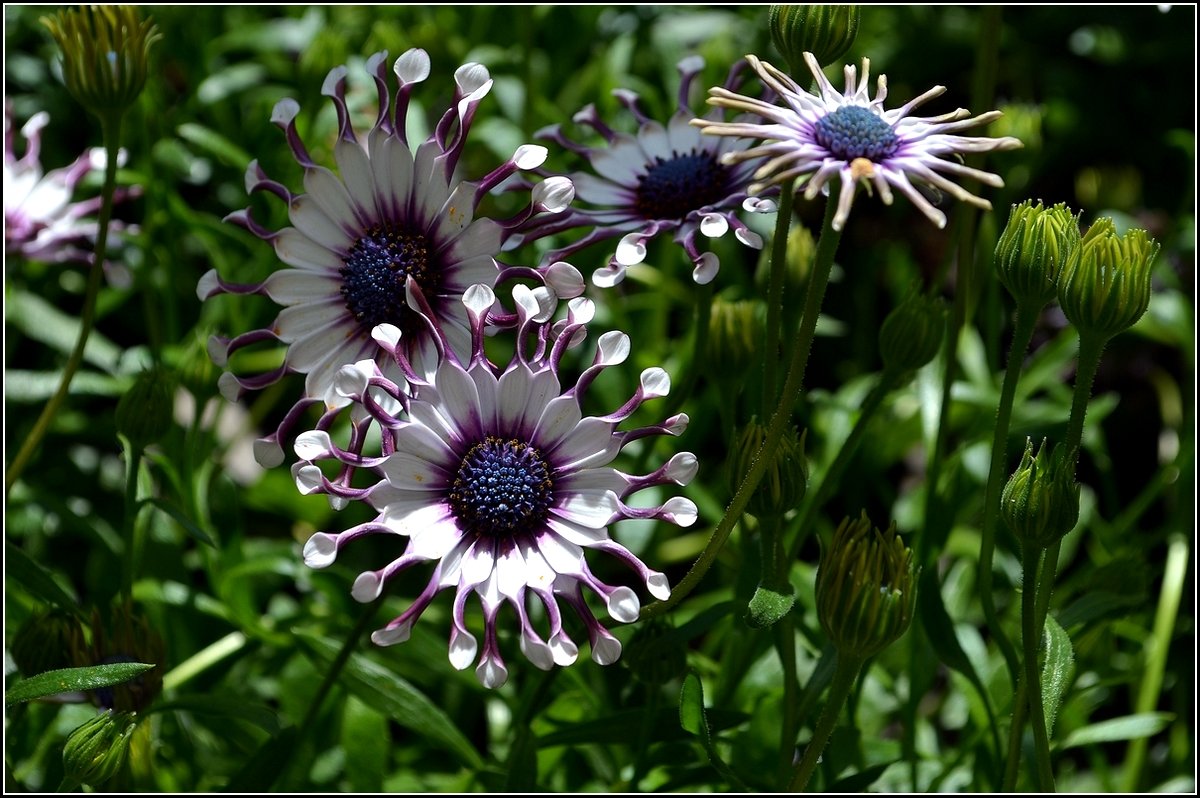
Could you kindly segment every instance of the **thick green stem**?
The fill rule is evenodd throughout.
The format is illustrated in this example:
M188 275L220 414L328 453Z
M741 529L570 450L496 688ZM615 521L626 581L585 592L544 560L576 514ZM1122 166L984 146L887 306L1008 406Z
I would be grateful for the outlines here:
M121 129L121 114L115 114L101 119L102 135L106 156L106 162L99 214L97 240L89 273L80 320L80 328L78 338L66 364L57 390L44 407L35 424L8 468L5 479L5 496L9 493L44 437L69 391L70 385L82 362L86 345L94 324L96 307L106 255L106 248L114 196Z
M770 420L763 444L704 549L693 566L673 591L669 599L654 603L644 608L641 614L642 619L660 615L670 610L694 589L710 568L741 516L773 459L786 424L790 422L793 409L801 393L804 374L815 331L816 323L841 233L831 226L837 203L837 192L834 186L828 201L821 235L816 250L812 275L789 369L779 402Z
M799 727L799 702L796 656L795 627L793 616L789 613L775 626L777 651L782 665L784 690L779 763L779 780L781 784L793 762L797 734Z
M993 435L991 463L986 487L977 580L986 622L1005 659L1011 679L1015 683L1018 673L1018 660L1015 648L1000 624L994 604L992 568L1001 489L1006 477L1006 446L1015 394L1025 353L1029 346L1041 306L1034 303L1020 303L1017 310L1011 347L1002 386Z
M794 180L789 178L781 184L781 191L773 240L769 281L765 345L763 355L763 385L761 410L762 418L766 418L775 402L776 373L778 368L780 330L787 248L792 211Z
M1021 750L1021 744L1026 718L1028 703L1026 678L1020 675L1014 698L1012 718L1009 737L1002 792L1011 793L1015 791L1018 776Z
M1038 561L1042 552L1040 548L1025 543L1023 551L1022 639L1024 651L1024 672L1028 709L1034 737L1038 789L1042 792L1055 792L1040 680L1039 657L1041 642L1041 628L1038 624L1036 606Z
M844 657L840 651L831 685L827 702L820 716L817 726L801 760L798 764L786 791L794 793L803 792L807 786L831 734L836 725L837 718L850 693L862 664L861 660L851 657Z

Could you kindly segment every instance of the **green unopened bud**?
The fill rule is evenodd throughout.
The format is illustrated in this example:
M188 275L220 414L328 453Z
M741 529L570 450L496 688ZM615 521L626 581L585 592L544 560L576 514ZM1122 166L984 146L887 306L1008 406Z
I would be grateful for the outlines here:
M795 428L787 426L781 436L771 462L745 510L759 518L778 517L797 506L804 496L807 488L807 464L803 453L804 437L798 437ZM742 430L736 439L730 465L731 490L735 492L752 465L766 438L767 427L753 418Z
M63 74L68 90L88 110L100 117L123 113L138 97L144 86L148 71L148 56L151 45L161 37L152 21L142 19L138 8L131 6L82 6L42 19L61 49L63 60Z
M749 366L760 361L761 342L763 338L765 306L761 300L726 300L719 297L712 300L707 355L714 368L711 374L716 379L730 378L739 381Z
M917 584L917 573L912 553L897 535L894 522L884 533L874 528L864 512L857 521L845 518L838 528L827 553L822 556L816 579L817 614L823 628L841 655L864 659L878 653L900 637L908 628L914 612Z
M803 59L804 52L811 52L823 68L841 58L848 50L856 38L860 15L858 5L772 5L769 10L768 21L773 43L787 61L793 76L809 74Z
M915 293L889 313L880 328L879 339L880 352L885 368L890 371L901 373L918 369L930 362L936 355L943 340L947 313L944 301L939 297Z
M1067 206L1061 203L1047 209L1040 204L1027 200L1012 207L1008 222L996 246L995 263L999 280L1019 304L1035 304L1040 308L1055 298L1060 274L1069 255L1079 244L1078 216L1072 214Z
M1066 317L1082 333L1095 333L1109 338L1132 326L1145 312L1149 304L1151 289L1151 266L1160 246L1144 230L1131 229L1123 236L1117 236L1111 218L1102 217L1093 224L1067 259L1059 279L1058 292L1059 302Z
M663 618L655 617L642 624L625 648L621 660L640 681L653 686L662 685L683 674L687 669L686 649L672 624Z
M1001 498L1001 516L1008 527L1023 544L1043 548L1050 546L1073 528L1078 520L1080 487L1074 480L1074 456L1060 443L1048 454L1045 439L1034 456L1032 440L1028 439L1021 462L1004 487Z
M793 220L788 233L785 263L784 279L785 293L790 296L797 297L803 296L802 289L806 286L815 256L816 242L811 232L804 226ZM771 248L767 246L761 255L755 277L756 285L764 296L768 292L770 280L770 263L772 255Z
M173 422L174 381L168 373L160 368L154 368L140 374L133 385L119 400L116 410L116 428L137 448L141 448L162 438L169 430Z
M61 609L53 609L33 615L17 630L11 645L11 654L18 669L26 677L52 670L73 667L80 652L84 650L84 641L82 624L74 614Z
M119 771L126 758L131 737L136 725L134 713L114 712L110 710L98 715L77 728L68 737L63 752L64 777L68 782L97 786L111 778Z

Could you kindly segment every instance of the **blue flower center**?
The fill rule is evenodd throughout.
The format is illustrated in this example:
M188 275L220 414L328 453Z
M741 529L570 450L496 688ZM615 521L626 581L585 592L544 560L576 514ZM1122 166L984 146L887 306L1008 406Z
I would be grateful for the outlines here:
M463 458L449 495L451 510L465 533L493 537L508 537L527 530L545 518L553 499L553 486L549 468L537 449L519 440L489 436L471 448Z
M844 106L820 119L815 125L815 140L839 159L849 162L857 158L864 158L877 163L893 155L899 147L899 141L891 126L880 117L862 106Z
M727 169L719 164L712 153L693 151L685 155L674 154L670 159L656 158L639 179L635 207L638 213L645 219L683 219L691 211L718 203L726 195L729 181Z
M428 242L425 236L384 225L377 225L365 231L343 259L344 265L339 271L343 278L341 289L346 305L355 318L368 329L382 323L394 324L407 332L410 312L406 303L405 284L408 277L413 277L424 291L429 292L433 287L428 283L436 277L436 270L431 268Z

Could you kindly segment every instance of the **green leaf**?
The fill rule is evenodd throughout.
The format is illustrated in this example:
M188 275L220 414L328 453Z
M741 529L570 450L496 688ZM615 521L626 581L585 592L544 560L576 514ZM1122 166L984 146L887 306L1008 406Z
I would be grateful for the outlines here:
M61 372L57 371L48 372L13 369L5 372L4 379L4 393L7 400L20 403L45 402L57 391L61 380ZM83 370L76 373L71 383L71 395L118 396L124 393L127 384L126 380L90 371Z
M1072 731L1058 748L1061 750L1074 747L1149 737L1165 729L1175 718L1174 713L1152 712L1125 716L1095 723Z
M298 731L295 727L287 727L263 744L232 779L228 782L222 791L229 793L263 793L269 790L291 758L291 754L297 743Z
M104 665L47 671L19 682L5 693L6 707L39 698L69 692L87 691L124 683L153 668L155 664L135 663L115 663Z
M1075 669L1073 649L1069 635L1052 616L1047 615L1044 628L1044 658L1041 675L1042 692L1047 733L1052 733L1058 710L1066 693L1073 680Z
M471 768L480 769L483 765L483 760L473 745L459 730L451 719L427 697L409 683L377 663L360 654L352 654L346 665L340 681L350 692L376 708L401 725L420 733L427 741L435 743L456 754ZM297 640L325 665L332 663L340 648L340 643L309 633L297 632Z
M389 760L388 751L390 740L386 717L374 707L352 695L347 697L344 708L341 740L346 756L345 772L349 779L352 791L362 793L383 793L383 781Z
M185 123L180 125L177 131L180 137L212 155L227 165L241 169L254 158L251 155L227 138L210 129L194 123ZM251 79L256 85L259 77L256 73ZM199 91L203 91L203 83Z
M6 537L5 544L5 577L12 580L35 596L52 605L72 611L78 612L78 601L58 583L52 574L35 561L22 549Z
M917 598L918 614L928 637L937 655L946 665L963 674L981 694L985 694L980 679L976 673L972 664L962 648L954 628L953 622L944 605L936 568L924 568L921 573Z
M638 729L645 720L645 709L633 709L620 711L598 718L578 723L566 724L555 731L539 736L539 745L542 749L558 746L574 746L592 743L611 744L628 744L630 740L630 729ZM687 733L681 725L680 713L671 707L655 711L650 721L651 739L660 742L683 740L687 739ZM713 709L706 712L710 729L714 732L733 727L745 722L748 715L742 712Z
M64 313L37 295L19 290L12 290L5 303L8 322L30 338L64 354L70 353L76 345L80 326L79 319ZM84 350L84 360L110 373L117 373L122 349L93 329Z
M703 689L699 678L694 672L689 672L683 682L680 701L680 723L683 729L706 740L709 736L709 730L705 716L703 701Z
M186 532L199 541L216 549L217 545L210 535L185 515L180 509L157 497L151 497L144 500L144 504L150 505L163 512L177 522Z
M902 760L897 759L869 767L859 772L838 780L828 787L826 791L832 793L864 793L883 773L890 766Z
M242 699L205 693L179 696L168 702L154 704L147 712L159 713L173 711L180 711L225 717L248 722L260 728L271 735L278 733L280 726L277 714L267 706Z

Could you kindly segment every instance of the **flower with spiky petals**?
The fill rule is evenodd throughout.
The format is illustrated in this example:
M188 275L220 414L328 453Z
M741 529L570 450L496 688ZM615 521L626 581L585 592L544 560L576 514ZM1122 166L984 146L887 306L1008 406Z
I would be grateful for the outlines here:
M622 281L627 268L645 260L647 241L670 232L692 261L694 282L705 285L715 278L721 263L711 251L702 252L696 237L718 238L732 230L736 238L750 248L761 249L763 240L740 220L736 211L773 212L776 204L769 199L749 196L748 187L759 159L743 159L731 164L722 159L753 142L705 138L687 124L694 114L688 105L688 91L705 62L698 56L690 56L677 64L681 77L678 108L666 125L648 117L639 106L636 92L619 89L613 92L637 119L640 126L636 136L615 131L601 120L592 104L575 115L574 121L589 126L605 139L606 146L591 149L568 139L556 124L538 133L588 159L593 171L571 173L579 198L592 207L574 207L559 217L535 221L533 228L543 234L578 228L593 228L585 237L547 255L547 261L559 260L599 241L622 236L608 264L593 273L593 283L606 288ZM738 63L731 72L726 86L738 87L745 63Z
M410 358L417 364L432 362L432 344L406 303L406 283L417 283L452 344L462 353L470 348L466 318L459 300L468 286L514 277L535 277L566 297L582 294L585 282L573 266L557 262L539 270L502 264L496 259L507 230L527 222L539 212L560 213L573 198L574 188L566 178L547 179L533 188L530 204L514 218L501 221L475 216L483 196L519 170L536 168L546 159L545 147L523 144L508 160L476 182L456 181L455 172L478 106L493 85L487 69L478 63L466 63L455 72L455 98L430 135L412 152L404 130L411 92L432 70L427 52L412 48L393 63L399 86L393 98L387 82L387 52L372 54L366 65L380 97L377 119L363 141L354 132L346 99L346 66L331 69L321 92L332 100L338 119L338 136L333 148L339 175L312 160L294 124L300 107L292 98L277 102L271 120L283 130L293 154L304 170L304 194L297 195L267 176L255 160L246 170L247 191L272 193L287 202L291 225L275 232L258 224L246 208L227 217L270 243L285 266L257 284L226 283L213 269L201 278L197 291L202 300L223 293L265 295L284 307L270 327L210 341L210 356L222 366L243 346L280 341L288 346L283 363L273 371L246 377L226 371L219 384L224 395L234 401L245 390L261 389L290 373L306 374L304 394L274 433L259 441L255 449L259 462L269 467L283 461L282 439L306 407L323 401L328 408L346 402L333 389L336 371L378 350L369 333L378 324L391 324L404 331Z
M364 457L338 449L324 429L303 433L296 439L294 475L300 491L366 502L379 513L373 520L338 533L316 532L304 546L305 563L317 569L332 564L344 546L363 535L396 535L408 541L402 554L383 568L358 575L351 594L362 603L376 599L395 575L424 562L436 562L430 580L410 607L371 637L380 646L406 641L415 622L442 589L454 589L448 659L463 670L477 660L476 675L489 689L504 684L508 673L498 647L497 616L504 602L512 605L520 624L520 650L541 669L574 663L579 649L563 628L562 602L580 616L589 636L592 659L603 666L617 659L622 648L585 603L585 590L598 596L614 620L631 623L639 617L640 599L631 587L607 585L593 573L584 554L589 551L612 555L634 571L651 595L664 600L670 593L667 579L609 536L608 527L623 519L660 519L686 527L698 514L692 501L676 496L655 507L631 507L625 500L644 488L669 484L687 485L698 470L695 455L680 452L648 476L629 475L609 465L627 443L647 436L682 433L688 416L676 415L661 424L621 431L617 428L645 401L668 394L669 378L661 368L644 369L634 395L612 414L585 417L580 406L590 384L604 368L623 362L631 351L628 335L613 331L600 336L591 365L565 390L560 365L566 351L582 344L595 305L584 297L570 300L566 318L552 322L556 299L546 288L514 287L517 347L510 363L503 367L490 363L483 350L485 316L496 300L491 288L479 284L464 294L473 340L469 358L460 359L446 338L440 340L441 359L428 381L407 362L401 342L404 333L393 325L377 325L373 335L406 375L407 388L391 383L372 358L339 370L336 388L375 417L382 434L382 457ZM378 480L367 488L352 487L347 479L329 479L320 464L374 471ZM468 624L466 610L472 592L480 598L483 618L482 648ZM403 419L385 411L380 395L403 408ZM429 318L418 295L414 304Z
M840 231L847 218L859 183L877 191L885 204L892 204L893 187L911 200L939 228L946 224L946 216L914 187L913 180L985 209L991 209L990 202L967 191L945 175L972 178L996 188L1004 185L1000 176L964 165L954 158L960 154L1013 149L1023 145L1017 138L963 137L956 132L986 124L1002 115L994 110L974 117L963 108L935 117L910 117L912 110L946 91L938 85L899 108L887 111L883 106L887 93L886 75L878 78L875 98L869 98L869 59L863 58L861 84L854 65L845 66L846 90L838 93L810 53L803 54L816 80L819 94L810 94L785 73L749 54L746 58L765 84L778 94L783 105L776 105L716 87L710 89L709 104L756 114L767 120L763 123L732 122L695 119L691 123L710 135L767 140L758 146L734 151L723 157L729 165L753 158L769 159L756 171L751 193L793 178L809 200L829 190L834 177L840 180L838 203L832 226Z
M88 173L105 168L106 154L103 148L91 148L69 166L43 173L39 158L41 134L50 117L43 111L31 117L20 130L26 142L24 155L18 159L15 153L15 136L11 116L11 107L5 106L5 144L3 173L5 252L44 262L89 261L98 230L98 222L93 216L99 209L101 202L99 196L72 203L75 188ZM135 195L137 189L127 188L114 191L114 201ZM114 220L110 224L111 232L123 229L121 223Z

